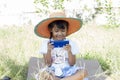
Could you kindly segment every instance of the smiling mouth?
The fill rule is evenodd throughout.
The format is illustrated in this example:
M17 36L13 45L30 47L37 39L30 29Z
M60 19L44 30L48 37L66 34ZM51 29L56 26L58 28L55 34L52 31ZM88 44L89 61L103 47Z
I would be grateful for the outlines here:
M65 36L57 36L57 38L63 38Z
M64 38L62 35L61 37L57 37L58 40L63 40Z

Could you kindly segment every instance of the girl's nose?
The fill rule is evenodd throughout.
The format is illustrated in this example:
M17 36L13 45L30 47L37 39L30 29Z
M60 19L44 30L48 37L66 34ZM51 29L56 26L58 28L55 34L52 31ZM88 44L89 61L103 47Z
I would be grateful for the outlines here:
M58 35L62 35L62 32L60 31L59 30Z

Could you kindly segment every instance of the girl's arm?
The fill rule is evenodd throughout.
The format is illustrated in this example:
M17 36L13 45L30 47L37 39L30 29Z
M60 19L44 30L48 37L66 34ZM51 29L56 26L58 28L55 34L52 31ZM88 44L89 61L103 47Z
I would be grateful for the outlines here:
M48 46L48 48L47 53L42 56L44 56L44 60L46 65L51 66L52 62L51 51L53 48L53 47L49 42L47 46Z
M68 53L68 59L69 65L73 66L76 62L76 59L75 54L74 56L70 50Z
M49 51L48 50L47 54L43 54L45 63L47 66L51 66L52 62L51 56L51 52Z
M64 49L66 49L68 52L68 59L69 65L73 66L76 62L76 56L72 54L71 50L71 46L69 44L65 46Z

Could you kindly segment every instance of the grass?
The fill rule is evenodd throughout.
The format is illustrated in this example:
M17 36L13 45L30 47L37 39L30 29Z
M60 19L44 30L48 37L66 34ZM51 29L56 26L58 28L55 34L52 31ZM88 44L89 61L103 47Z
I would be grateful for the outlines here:
M41 42L41 40L45 40L42 38L40 38L34 34L34 27L31 25L26 25L28 26L15 27L17 26L4 27L0 27L0 78L1 78L6 75L11 77L12 79L13 80L26 80L27 75L28 63L29 60L31 56L38 57L42 57L38 53ZM104 71L108 71L106 72L109 73L109 78L110 76L111 80L118 80L120 79L119 75L120 75L120 53L120 38L119 36L120 32L120 28L108 29L106 29L102 27L98 27L97 25L89 24L83 26L80 31L68 37L69 38L73 40L75 40L76 43L79 44L80 49L81 53L78 55L76 56L81 57L87 59L97 59L100 63Z
M0 31L0 48L1 46L0 51L0 78L1 78L6 75L10 76L14 80L26 80L27 70L29 58L32 56L36 56L38 55L37 52L40 44L39 40L40 41L37 37L38 36L35 36L33 31L33 27L29 26L25 27L26 26L18 27L13 26L11 27L1 28Z

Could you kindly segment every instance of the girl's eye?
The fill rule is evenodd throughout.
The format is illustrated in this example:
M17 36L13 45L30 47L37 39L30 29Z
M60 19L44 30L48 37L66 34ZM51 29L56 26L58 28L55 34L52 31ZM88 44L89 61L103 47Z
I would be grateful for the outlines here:
M62 32L65 32L65 30L62 30Z

